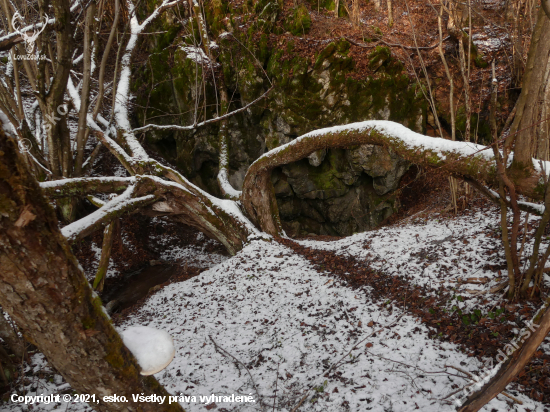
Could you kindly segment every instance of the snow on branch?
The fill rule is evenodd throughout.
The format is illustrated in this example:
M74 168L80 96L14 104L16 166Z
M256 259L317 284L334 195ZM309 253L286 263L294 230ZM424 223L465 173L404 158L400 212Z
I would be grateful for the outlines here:
M171 2L164 0L146 20L139 24L136 14L135 7L131 0L127 0L128 10L131 16L130 23L130 28L131 34L122 57L121 62L120 80L118 84L115 101L114 114L117 126L121 129L131 155L136 160L141 161L149 158L146 152L133 134L129 119L128 110L129 95L130 91L131 63L131 57L137 42L139 34L162 12L167 9L173 7L182 2L182 0L176 0Z
M196 129L196 128L221 121L241 112L245 111L258 102L263 99L273 90L274 86L272 86L262 95L242 108L237 109L224 115L211 119L205 121L194 125L189 126L169 125L163 125L149 124L145 126L134 129L131 131L134 133L146 132L152 129L159 130L172 130L187 131Z
M494 203L500 204L500 195L496 192L486 187L482 184L474 180L468 178L462 179L467 182L472 186L478 190L490 200ZM537 216L543 216L546 207L542 204L538 204L530 202L518 201L517 203L519 209ZM505 198L505 203L507 204L508 208L512 208L512 206L509 198Z
M223 168L218 172L217 180L220 185L223 192L227 197L233 200L239 200L241 196L242 192L237 190L231 185L229 181L228 172L227 168Z
M226 122L223 122L219 132L219 171L217 177L218 184L224 197L234 200L240 200L241 192L234 189L229 180L229 166L228 133Z
M122 192L131 184L135 184L136 179L133 177L88 177L84 178L79 178L63 179L39 183L46 196L53 198L58 198L76 196L82 196L94 193L118 193Z
M132 165L134 158L130 157L122 147L112 139L104 133L99 131L95 131L95 135L101 142L104 146L108 148L113 155L117 158L130 174L135 174L134 167L133 169Z
M136 198L131 198L137 186L131 185L120 195L105 204L104 206L87 216L62 228L61 232L71 244L82 239L107 224L115 218L120 216L125 213L147 205L155 201L156 195L148 195Z

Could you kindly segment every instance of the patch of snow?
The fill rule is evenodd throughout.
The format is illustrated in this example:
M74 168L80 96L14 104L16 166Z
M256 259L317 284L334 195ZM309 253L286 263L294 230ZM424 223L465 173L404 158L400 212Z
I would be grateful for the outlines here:
M482 366L478 361L462 353L457 345L430 339L427 327L409 315L403 314L399 306L371 300L368 287L358 292L341 285L338 279L318 274L306 260L280 244L264 241L253 241L235 256L190 281L170 285L150 298L145 304L125 325L145 324L168 331L174 338L179 353L159 379L169 392L190 396L211 395L225 396L253 394L257 404L238 404L239 410L255 410L260 401L270 407L275 402L278 410L289 411L309 388L315 401L304 402L301 411L359 411L369 409L375 411L410 411L418 406L421 411L452 411L452 406L440 400L466 381L446 372L446 365L457 365L474 373ZM495 399L482 410L543 410L542 405L518 394L525 405L510 408L504 400ZM187 411L203 411L205 404L181 402ZM340 359L343 363L325 378L325 371ZM218 407L236 407L232 403L217 402Z
M492 206L456 219L438 218L432 215L430 219L417 219L404 224L361 233L336 241L328 242L312 240L299 241L300 244L316 249L330 251L345 257L349 256L362 261L368 261L369 266L387 276L406 277L411 284L428 287L427 292L435 295L442 288L464 297L470 296L468 291L485 291L505 280L506 272L500 277L493 268L507 265L500 239L500 216L496 207ZM464 302L458 303L459 309L479 307L480 303L477 299L468 299ZM470 278L480 278L487 281L486 285L465 283ZM500 295L482 295L488 301L486 305L493 305ZM524 258L530 256L533 245L528 241L525 245ZM531 215L531 221L541 219ZM458 302L449 302L451 306Z
M200 47L181 47L182 50L186 53L186 57L191 60L198 64L203 64L210 63L210 59L208 57Z
M455 410L455 403L444 398L469 383L447 367L453 365L479 376L483 368L481 362L463 352L460 346L429 337L429 326L404 312L401 305L373 298L372 287L353 289L328 273L319 273L308 260L271 239L252 241L237 254L188 281L170 284L149 298L144 305L121 325L120 330L145 326L166 331L173 339L177 356L157 378L172 395L181 395L180 402L187 411L203 411L214 395L222 397L215 401L218 408L243 411L256 411L262 404L264 410L290 411L308 394L299 411L396 411L448 412ZM444 284L490 264L502 264L502 256L498 256L495 210L483 210L452 220L433 218L429 221L418 219L399 226L360 234L336 242L300 241L306 246L367 260L388 276L408 275L413 283L437 286L438 267L429 258L433 249L451 274ZM481 410L544 412L545 406L516 392L511 384L507 390L524 404L509 403L501 395L493 400ZM254 403L232 403L223 399L232 395L253 396ZM5 411L24 411L23 406L9 403ZM70 405L73 411L88 411L86 404Z
M132 352L142 369L141 375L151 375L159 372L169 365L175 354L175 349L172 337L165 331L143 326L132 326L121 332L120 333L126 347Z

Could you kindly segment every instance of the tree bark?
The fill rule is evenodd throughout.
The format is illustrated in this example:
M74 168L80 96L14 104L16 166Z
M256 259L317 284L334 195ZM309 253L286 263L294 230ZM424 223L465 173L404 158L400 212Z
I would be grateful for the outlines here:
M56 21L54 27L56 38L56 61L54 62L55 72L50 87L46 90L48 80L46 70L47 62L41 60L38 64L37 88L40 105L46 121L46 132L48 147L49 167L54 176L58 178L62 176L69 177L72 171L72 161L71 144L66 123L66 116L58 113L58 107L62 105L72 64L72 35L73 27L71 23L69 0L53 0L52 4ZM45 55L48 48L48 28L42 35L41 52ZM43 20L48 12L47 2L39 1L41 17ZM72 214L70 210L66 215Z
M541 2L542 8L546 15L547 15L548 19L550 19L550 0L541 0Z
M81 101L78 123L78 128L76 138L77 145L74 166L74 176L80 176L82 173L82 167L84 160L84 151L88 135L87 130L87 119L89 103L91 83L92 49L92 33L94 30L94 20L96 17L96 7L94 2L91 2L86 12L86 19L84 31L83 66L82 80ZM105 55L109 54L106 50Z
M0 305L15 321L26 338L38 347L52 365L58 370L77 392L96 395L97 402L89 405L100 411L183 411L179 404L134 403L131 395L140 393L167 396L166 392L153 376L143 377L139 374L140 368L132 354L128 351L104 310L100 299L93 292L67 242L60 233L54 212L44 197L41 190L21 159L16 144L0 131L0 268ZM102 397L114 394L126 396L128 402L105 403Z
M549 154L548 150L550 113L550 20L541 8L538 15L536 25L532 36L524 78L522 90L519 98L517 112L506 141L506 147L510 148L514 143L514 163L518 169L532 168L531 158L534 157L546 160Z
M12 352L16 357L18 362L22 361L26 356L25 343L23 339L19 337L17 333L10 323L6 320L4 316L3 310L0 306L0 338L2 338Z
M105 228L104 233L101 256L99 264L93 284L93 288L101 292L103 291L105 280L107 273L110 260L112 247L114 238L114 233L118 220L114 220Z

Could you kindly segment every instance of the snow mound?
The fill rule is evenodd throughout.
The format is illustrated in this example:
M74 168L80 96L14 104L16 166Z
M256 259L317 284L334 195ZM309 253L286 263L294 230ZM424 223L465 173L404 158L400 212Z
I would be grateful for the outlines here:
M143 326L133 326L120 333L124 343L136 358L142 369L141 375L152 375L162 370L171 363L175 354L175 349L172 337L165 331Z

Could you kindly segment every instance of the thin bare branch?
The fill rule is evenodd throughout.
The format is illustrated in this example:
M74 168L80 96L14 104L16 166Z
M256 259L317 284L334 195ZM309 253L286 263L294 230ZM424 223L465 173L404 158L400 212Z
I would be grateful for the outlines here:
M249 103L245 106L241 108L216 118L210 119L192 126L166 125L159 125L151 124L138 128L132 130L132 133L137 133L146 132L152 129L159 130L172 130L187 131L196 129L196 128L215 123L228 118L243 111L247 110L258 102L263 99L273 90L274 86L272 86L262 95L253 101Z

